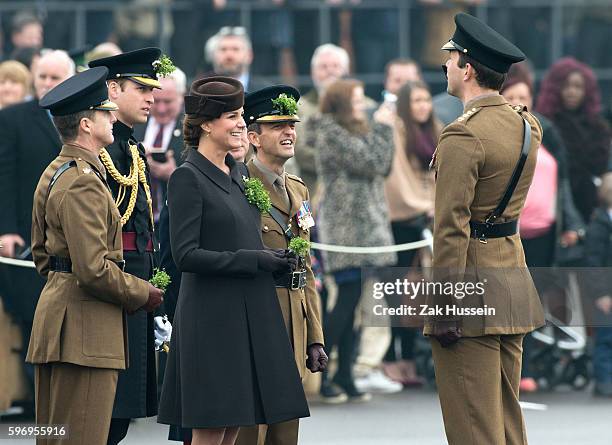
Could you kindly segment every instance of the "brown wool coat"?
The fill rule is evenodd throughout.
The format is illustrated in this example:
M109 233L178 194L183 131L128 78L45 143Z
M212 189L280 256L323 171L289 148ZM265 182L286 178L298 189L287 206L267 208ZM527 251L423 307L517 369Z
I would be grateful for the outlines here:
M306 263L307 275L307 286L300 290L292 290L285 288L277 288L276 290L285 323L293 346L296 363L302 379L306 371L306 354L308 346L316 343L324 345L321 323L321 310L319 296L316 290L314 275L311 268L310 256ZM272 203L291 223L292 230L303 239L310 241L310 232L299 227L297 223L297 213L302 203L309 200L309 191L301 179L293 175L286 174L286 187L291 203L291 209L286 209L281 198L264 174L263 174L251 160L247 165L251 177L259 178L270 195ZM262 219L262 238L265 246L275 249L284 249L288 248L288 242L280 225L268 214L263 214Z
M58 156L45 170L37 186L34 197L32 231L32 254L38 271L47 281L37 305L27 359L31 363L67 362L83 366L114 369L125 369L127 365L127 340L124 309L134 311L146 303L148 298L148 283L123 272L115 262L122 259L122 245L120 215L107 187L92 169L96 169L104 178L105 171L97 157L92 153L75 146L65 145ZM73 273L49 271L49 255L71 258ZM60 166L73 159L77 165L63 173L52 188L45 208L44 204L49 182ZM46 240L42 234L46 218Z
M531 126L531 149L521 177L512 197L499 222L518 219L532 180L542 133L539 121L523 107L512 107L499 95L486 95L466 104L464 114L444 129L432 162L436 175L435 215L434 220L434 266L438 275L472 273L478 282L487 279L483 296L461 300L449 299L458 305L495 308L495 316L433 317L425 324L425 335L430 333L436 320L443 318L461 320L464 336L526 333L544 324L543 311L530 274L526 267L524 254L519 235L490 239L484 244L470 237L469 220L482 222L500 201L518 160L523 141L523 116ZM428 298L431 304L436 298Z

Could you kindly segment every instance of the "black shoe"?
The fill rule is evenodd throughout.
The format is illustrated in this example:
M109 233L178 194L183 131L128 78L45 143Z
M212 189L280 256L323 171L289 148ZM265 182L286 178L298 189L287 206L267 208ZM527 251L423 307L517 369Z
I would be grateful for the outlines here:
M334 381L334 383L340 387L346 394L351 402L364 402L369 401L372 397L370 393L364 392L358 390L355 385L352 381L348 382Z
M328 404L338 404L345 403L348 399L347 394L342 391L339 387L329 381L325 381L321 383L320 393L321 401Z

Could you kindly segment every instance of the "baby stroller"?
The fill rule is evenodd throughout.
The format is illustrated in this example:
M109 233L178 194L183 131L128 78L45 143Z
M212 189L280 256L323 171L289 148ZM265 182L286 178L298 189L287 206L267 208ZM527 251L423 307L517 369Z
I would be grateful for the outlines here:
M555 316L549 305L544 303L546 315L547 325L540 329L529 334L532 339L533 347L530 355L523 358L530 361L530 371L542 389L552 390L561 386L568 386L577 390L584 389L589 383L591 378L590 357L587 351L587 334L584 315L580 301L580 289L578 275L575 271L564 270L558 270L556 275L559 279L561 272L565 275L562 279L556 280L556 284L564 283L565 311L569 318L564 322Z

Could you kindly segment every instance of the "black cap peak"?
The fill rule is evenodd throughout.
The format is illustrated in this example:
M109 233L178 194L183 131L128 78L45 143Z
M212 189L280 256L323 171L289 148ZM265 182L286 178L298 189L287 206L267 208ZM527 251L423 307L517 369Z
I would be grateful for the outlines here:
M123 78L128 78L140 84L156 88L161 88L155 68L155 62L161 58L161 52L160 48L148 47L112 56L94 60L88 63L90 68L104 66L108 68L108 80Z
M291 122L299 122L299 117L297 113L297 103L300 98L300 92L294 87L287 85L273 85L248 94L245 99L245 121L248 125L252 123Z
M467 55L491 69L501 73L506 73L512 64L522 61L526 58L525 54L516 46L496 31L475 17L465 13L460 13L455 16L456 29L453 37L441 48L444 50L453 50L458 51Z

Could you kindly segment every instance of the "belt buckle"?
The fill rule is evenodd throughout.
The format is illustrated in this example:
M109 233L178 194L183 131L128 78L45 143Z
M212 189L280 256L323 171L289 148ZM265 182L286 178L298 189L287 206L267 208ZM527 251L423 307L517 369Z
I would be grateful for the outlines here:
M483 244L488 244L487 239L484 233L480 233L478 237L478 241Z
M298 290L306 286L306 276L305 271L296 271L292 273L291 278L291 290Z
M484 231L480 232L478 238L479 242L483 244L487 244L487 239L486 234L489 230L494 224L496 217L492 216L490 216L485 220L484 224L486 229Z
M485 234L483 230L482 232L477 226L472 229L472 232L471 237L478 240L479 242L483 244L487 244L487 239Z

